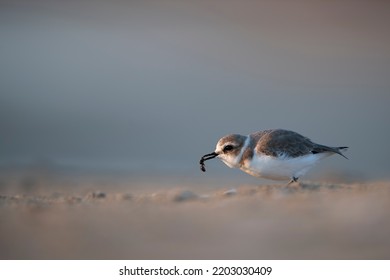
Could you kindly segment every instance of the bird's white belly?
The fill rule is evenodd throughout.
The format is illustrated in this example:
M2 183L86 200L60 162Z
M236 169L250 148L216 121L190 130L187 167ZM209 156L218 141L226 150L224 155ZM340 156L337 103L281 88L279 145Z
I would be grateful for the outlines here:
M248 161L239 168L249 174L258 177L266 178L274 180L281 180L290 179L294 177L298 178L306 173L310 167L311 167L320 159L326 156L325 154L312 154L293 158L283 157L277 157L279 158L263 155L259 156L255 155L252 159L252 161Z

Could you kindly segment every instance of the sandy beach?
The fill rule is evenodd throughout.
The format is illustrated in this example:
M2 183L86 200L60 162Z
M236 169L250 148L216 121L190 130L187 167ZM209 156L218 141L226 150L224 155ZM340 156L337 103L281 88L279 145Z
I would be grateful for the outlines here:
M168 184L153 182L124 180L117 182L90 177L70 180L50 180L3 176L1 180L0 205L0 259L7 259L390 259L390 224L388 220L390 212L390 182L342 183L306 182L288 187L278 184L214 186L197 182L189 184Z

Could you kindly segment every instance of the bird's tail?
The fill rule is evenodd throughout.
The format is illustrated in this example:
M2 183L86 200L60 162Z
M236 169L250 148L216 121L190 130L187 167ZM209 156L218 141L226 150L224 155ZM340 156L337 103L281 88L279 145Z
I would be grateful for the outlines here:
M316 144L313 150L312 151L313 154L322 153L331 153L329 154L335 153L340 155L347 159L349 159L341 152L344 151L345 151L349 148L344 146L340 147L332 147Z
M336 147L334 148L336 153L342 156L347 159L348 159L342 152L342 151L346 151L349 147Z

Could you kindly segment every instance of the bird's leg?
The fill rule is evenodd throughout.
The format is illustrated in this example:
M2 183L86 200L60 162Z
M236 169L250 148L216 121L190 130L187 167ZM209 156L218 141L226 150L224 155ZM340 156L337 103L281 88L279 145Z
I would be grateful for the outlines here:
M299 178L293 176L291 180L286 186L287 187L291 184L295 182L299 182L298 181Z

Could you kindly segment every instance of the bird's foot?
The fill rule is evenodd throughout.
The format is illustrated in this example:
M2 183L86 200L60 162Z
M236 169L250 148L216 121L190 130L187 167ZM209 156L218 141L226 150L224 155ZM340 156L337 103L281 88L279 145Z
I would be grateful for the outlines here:
M289 182L285 187L287 187L294 183L296 183L301 184L299 183L298 183L298 179L300 179L296 177L292 177L292 178Z

